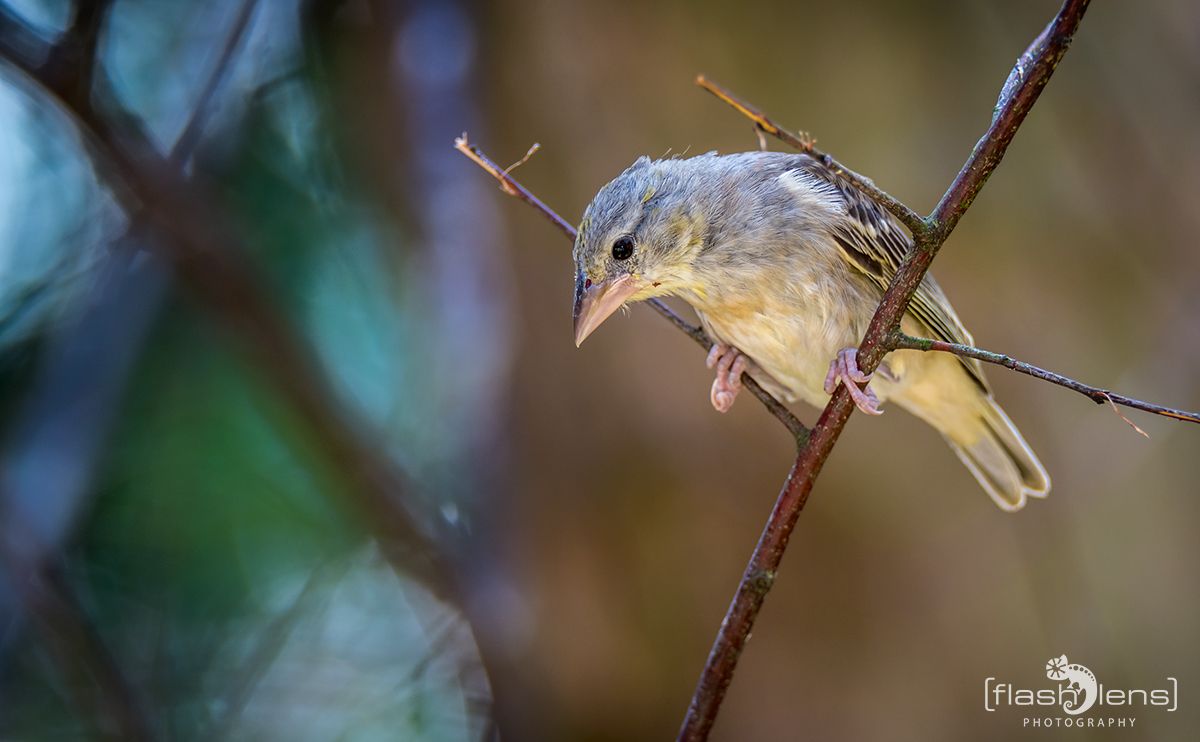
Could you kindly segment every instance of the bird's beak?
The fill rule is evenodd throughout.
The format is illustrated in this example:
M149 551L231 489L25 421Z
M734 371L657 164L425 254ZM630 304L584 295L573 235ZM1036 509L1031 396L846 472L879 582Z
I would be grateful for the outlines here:
M590 282L581 271L577 273L573 316L575 341L577 348L601 324L629 299L633 295L642 288L643 282L630 274L626 274L597 283Z

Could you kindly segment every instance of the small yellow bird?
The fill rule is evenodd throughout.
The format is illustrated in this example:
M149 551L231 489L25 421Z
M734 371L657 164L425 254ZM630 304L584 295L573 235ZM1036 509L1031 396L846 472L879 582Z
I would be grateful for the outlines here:
M717 370L710 397L717 411L726 412L736 399L743 370L779 398L823 406L839 382L846 385L860 410L880 415L879 403L891 400L937 429L996 503L1006 511L1020 510L1028 496L1045 497L1051 486L1046 471L1014 425L993 399L979 362L946 354L904 350L891 352L866 391L851 383L872 381L857 368L856 349L888 284L912 245L910 238L894 218L845 180L808 155L752 152L654 161L642 157L600 191L585 212L574 248L576 275L574 317L577 346L624 303L674 295L690 303L714 343L707 364ZM972 345L973 341L936 282L927 274L901 323L907 334Z

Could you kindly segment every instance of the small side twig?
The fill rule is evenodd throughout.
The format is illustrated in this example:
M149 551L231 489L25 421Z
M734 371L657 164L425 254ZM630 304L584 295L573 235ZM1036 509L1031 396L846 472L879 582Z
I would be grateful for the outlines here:
M1200 414L1158 405L1115 393L1109 390L1085 384L1068 377L1013 358L1009 356L966 345L931 339L914 337L901 333L895 333L886 345L892 349L945 352L994 364L1076 391L1098 404L1116 404L1150 413L1187 422L1200 423Z
M701 75L697 75L695 83L751 120L759 133L760 147L765 148L762 138L762 133L770 134L786 144L821 161L826 167L845 178L862 192L885 208L915 235L928 229L925 219L905 204L879 188L869 179L844 166L830 155L815 147L816 140L804 132L797 134L781 126L757 108L741 99L725 88Z
M499 182L502 191L530 205L552 223L574 243L577 233L575 228L524 186L511 176L508 169L501 168L470 141L465 132L453 142L456 148ZM783 424L798 442L806 440L809 434L808 428L783 405L746 373L741 378L745 388L765 406L767 410ZM690 337L706 351L711 348L713 343L702 329L687 322L663 302L657 299L653 299L648 302L653 309Z

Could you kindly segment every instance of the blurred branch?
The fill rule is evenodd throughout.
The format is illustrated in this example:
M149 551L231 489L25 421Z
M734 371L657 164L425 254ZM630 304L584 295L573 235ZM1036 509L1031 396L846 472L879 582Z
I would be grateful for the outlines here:
M44 77L57 80L56 84L65 95L76 100L84 100L91 94L98 58L99 40L102 27L112 5L112 0L77 0L73 3L71 21L63 35L55 45L42 71Z
M16 14L5 4L0 4L0 58L32 77L51 55L53 47L32 32Z
M858 352L859 365L867 375L874 371L888 350L887 340L897 327L931 262L992 171L998 166L1013 137L1060 61L1088 5L1090 0L1066 0L1053 20L1022 55L1002 91L991 124L930 217L920 223L905 224L913 229L914 247L894 277L870 323ZM772 585L792 531L816 479L855 406L844 384L837 387L806 442L802 445L722 623L679 732L679 740L707 740L764 598Z
M347 564L335 565L325 564L313 568L299 592L288 607L276 616L260 631L253 647L243 665L225 691L222 702L217 707L223 710L213 721L205 737L215 740L229 739L245 708L262 680L273 666L287 644L300 620L310 612L321 588L343 576L348 568Z
M909 336L902 333L895 333L888 341L887 346L892 349L901 349L945 352L994 364L1076 391L1098 404L1111 403L1187 422L1200 423L1200 414L1166 407L1121 395L1102 388L1091 386L1054 372L1015 359L1009 356L965 345L937 340Z
M450 598L454 591L449 567L434 539L401 499L408 486L394 463L370 439L358 422L343 411L320 363L296 330L269 300L267 292L246 259L247 252L203 188L185 178L178 168L157 152L130 112L118 108L115 94L106 98L113 112L102 117L85 102L65 97L42 77L39 69L8 57L5 50L29 46L28 31L22 25L4 24L0 26L0 56L22 69L72 116L88 142L99 173L108 179L126 211L142 219L197 300L239 344L244 353L290 405L309 434L350 487L353 504L373 532L391 563L440 597Z
M225 42L208 78L193 107L192 113L184 129L172 149L170 157L173 164L183 166L191 157L201 140L212 113L212 103L232 67L232 63L246 35L257 4L257 0L243 0Z
M546 218L573 242L576 238L576 229L520 183L509 172L512 168L502 169L476 146L470 143L465 132L455 140L455 147L498 181L502 191L530 205ZM741 376L744 387L763 404L769 412L781 422L798 442L805 440L810 433L799 419L747 374ZM714 345L701 328L690 324L659 299L650 299L649 303L653 309L690 337L706 351Z
M143 717L136 690L128 683L78 603L68 582L56 576L57 556L89 499L95 465L146 332L169 290L170 276L160 261L147 259L141 252L145 236L133 220L123 234L112 239L90 288L74 301L69 320L54 327L30 394L10 432L0 468L4 473L0 488L4 553L20 611L11 619L31 618L63 671L69 676L77 698L87 701L81 711L114 721L123 739L148 738L149 717ZM42 64L28 67L54 79L87 81L85 85L54 83L75 101L89 109L97 46L106 3L78 3L71 25ZM187 131L172 151L172 160L181 165L192 156L210 112L211 104L244 33L248 15L243 9L192 113ZM32 46L0 32L0 47Z
M186 162L200 139L214 95L245 32L254 3L246 2L235 20L225 48L200 96L188 126L167 159L156 151L132 114L120 108L116 95L105 95L107 115L100 115L91 104L91 90L82 91L62 81L92 74L94 62L56 52L0 5L0 58L25 74L64 109L82 133L98 174L108 180L113 193L136 224L144 227L202 305L240 345L244 352L296 412L313 442L322 450L350 488L351 500L394 568L423 584L433 594L446 599L455 593L447 562L418 517L408 511L401 497L408 488L398 469L339 404L321 366L294 328L267 299L267 292L244 258L245 251L201 186L186 179L179 166ZM5 553L17 596L43 632L64 670L79 668L74 675L100 699L103 713L97 717L116 719L122 739L149 738L149 728L129 687L63 580L51 580L40 566L46 561L12 557L13 521L5 529ZM101 93L112 93L108 81L98 74L94 85ZM93 17L78 11L72 28ZM66 73L59 66L64 58L73 61ZM37 546L23 551L44 554L44 546ZM83 47L92 56L96 45L90 42ZM70 31L64 41L78 36Z
M26 561L12 543L3 543L2 555L14 593L37 628L55 664L65 675L65 683L74 703L98 725L97 733L105 739L138 741L154 739L147 715L136 692L107 648L57 566Z

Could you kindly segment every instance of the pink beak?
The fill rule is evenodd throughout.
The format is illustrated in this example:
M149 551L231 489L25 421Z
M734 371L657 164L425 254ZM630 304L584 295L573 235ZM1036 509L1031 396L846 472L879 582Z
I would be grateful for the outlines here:
M629 274L623 275L594 284L580 271L577 275L574 305L574 325L575 343L577 347L598 327L642 287L642 282Z

